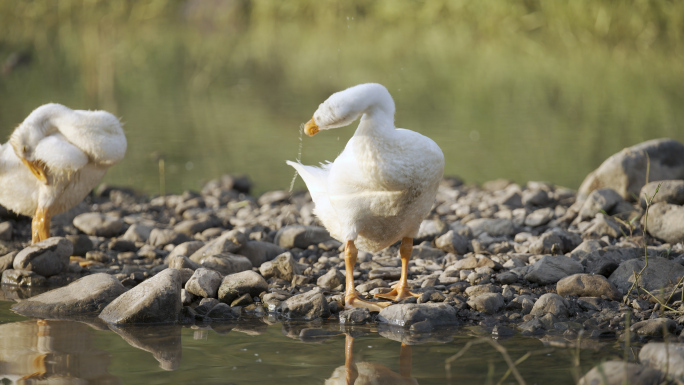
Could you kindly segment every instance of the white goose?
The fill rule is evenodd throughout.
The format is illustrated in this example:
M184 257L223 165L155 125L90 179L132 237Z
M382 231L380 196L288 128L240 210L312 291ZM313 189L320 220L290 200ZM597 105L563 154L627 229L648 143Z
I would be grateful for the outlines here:
M0 146L0 204L19 214L33 216L32 227L32 244L49 238L50 218L75 206L91 191L104 175L109 167L120 161L124 156L127 144L120 122L115 116L105 111L90 111L72 110L60 104L46 104L34 110L12 133L9 142Z
M362 301L355 291L353 273L358 248L372 252L384 249L401 239L400 254L402 265L400 281L391 292L377 296L397 301L415 295L409 291L407 282L408 262L412 254L413 240L422 221L431 209L444 168L444 156L438 145L430 139L413 131L394 127L395 105L387 89L379 84L361 84L334 94L319 106L313 117L305 126L305 134L312 136L321 130L346 126L361 117L360 123L354 135L334 162L315 167L289 161L287 163L295 168L305 181L315 204L315 213L333 237L345 243L346 288L345 293L345 307L366 307L375 312L390 304Z

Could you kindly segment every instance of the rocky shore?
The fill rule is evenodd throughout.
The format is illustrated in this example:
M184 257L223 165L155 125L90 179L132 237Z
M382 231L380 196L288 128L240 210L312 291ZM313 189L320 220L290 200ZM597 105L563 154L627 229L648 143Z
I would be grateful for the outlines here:
M498 337L515 334L546 336L571 343L579 338L654 341L642 347L634 373L660 378L684 376L684 308L681 279L684 275L684 145L672 140L649 141L617 153L586 178L578 192L541 181L520 185L501 179L478 186L466 185L456 178L444 178L430 216L422 223L409 267L411 290L422 294L374 314L362 309L344 310L343 301L345 269L341 243L331 238L313 215L313 204L307 192L272 191L253 198L249 180L244 177L223 176L206 184L201 191L149 198L125 188L105 186L68 213L55 218L50 229L54 237L29 247L30 220L0 211L0 267L4 292L11 287L59 287L28 299L18 299L13 311L38 318L97 317L111 325L162 323L216 325L264 318L358 325L374 322L413 335L436 333L446 327L481 325ZM355 288L366 298L388 290L399 278L398 244L375 254L360 252L355 273ZM587 384L614 370L621 377L627 370L594 369L579 382ZM652 182L644 184L648 167Z

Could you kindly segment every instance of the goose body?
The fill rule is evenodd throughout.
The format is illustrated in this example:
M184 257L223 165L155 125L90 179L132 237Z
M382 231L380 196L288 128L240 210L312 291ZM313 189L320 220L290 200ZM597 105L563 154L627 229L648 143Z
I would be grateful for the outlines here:
M127 143L119 120L113 115L105 111L90 111L72 110L60 104L46 104L33 111L13 132L8 143L0 145L0 204L17 213L35 217L32 225L33 243L49 236L49 217L68 210L80 202L99 182L109 167L120 161L125 154Z
M416 132L394 127L394 103L387 89L380 84L362 84L334 94L321 105L304 129L310 137L319 131L348 125L360 117L360 124L343 151L333 162L316 167L288 161L303 178L314 202L316 215L334 238L349 245L354 251L356 247L373 252L383 249L402 239L402 249L409 249L409 258L411 245L406 244L415 237L422 221L428 214L434 201L439 183L443 175L444 159L442 151L434 141Z

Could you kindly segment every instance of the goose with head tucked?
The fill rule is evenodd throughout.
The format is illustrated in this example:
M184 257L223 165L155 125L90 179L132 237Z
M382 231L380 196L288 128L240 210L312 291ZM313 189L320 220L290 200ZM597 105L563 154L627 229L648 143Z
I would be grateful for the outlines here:
M371 83L358 85L334 94L321 104L304 128L305 134L312 136L320 131L346 126L360 117L359 126L341 154L332 162L316 167L288 161L302 177L314 202L316 215L333 237L344 243L346 279L345 286L345 307L365 307L372 311L379 311L390 303L361 300L355 289L353 271L359 249L371 252L379 251L400 240L401 275L399 281L390 292L376 296L396 301L418 294L411 293L408 286L408 264L413 250L413 242L422 221L430 213L444 169L444 156L439 146L432 140L416 132L394 127L395 104L387 89L383 85Z
M32 244L49 238L50 218L55 215L68 210L80 202L100 181L109 167L120 161L126 152L127 142L119 120L113 115L105 111L91 111L73 110L59 104L52 103L38 107L13 131L8 142L0 146L0 204L19 214L32 216Z

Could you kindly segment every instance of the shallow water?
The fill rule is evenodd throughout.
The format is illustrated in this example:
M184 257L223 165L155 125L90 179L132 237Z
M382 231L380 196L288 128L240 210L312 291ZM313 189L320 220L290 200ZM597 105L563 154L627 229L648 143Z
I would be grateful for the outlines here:
M269 325L268 319L247 321L231 324L213 324L204 328L185 328L178 326L158 326L110 328L98 322L54 321L27 319L8 310L13 302L0 300L0 380L4 384L34 383L40 379L42 383L137 384L195 383L200 384L345 384L345 344L349 342L358 374L356 385L371 379L388 383L451 384L496 384L507 372L506 360L489 344L476 342L489 337L483 328L458 328L430 336L420 336L368 326L344 328L334 322L328 322L318 326L275 322ZM530 352L529 357L516 367L526 384L572 384L603 357L618 357L621 353L619 345L614 341L583 340L583 349L552 347L536 338L517 336L499 341L514 362ZM307 327L320 327L339 334L316 340L301 340L300 330ZM477 343L452 364L449 378L445 367L447 361L470 342ZM513 376L508 376L502 384L517 384Z
M0 138L4 138L38 105L56 101L77 109L107 109L122 118L130 145L125 160L111 169L104 182L131 187L150 194L201 188L202 183L224 173L247 174L255 183L255 193L288 187L294 173L283 161L298 157L299 127L331 93L365 81L385 84L397 103L396 125L421 132L437 141L446 155L446 175L457 175L474 184L501 177L519 181L544 180L576 189L584 177L610 155L623 148L652 138L671 137L684 142L684 65L684 40L678 15L684 12L681 2L644 2L638 12L610 3L583 1L556 4L438 0L429 2L383 0L378 2L301 0L278 2L165 0L133 1L39 1L18 3L0 0ZM304 139L302 161L308 165L334 159L352 135L355 125Z

